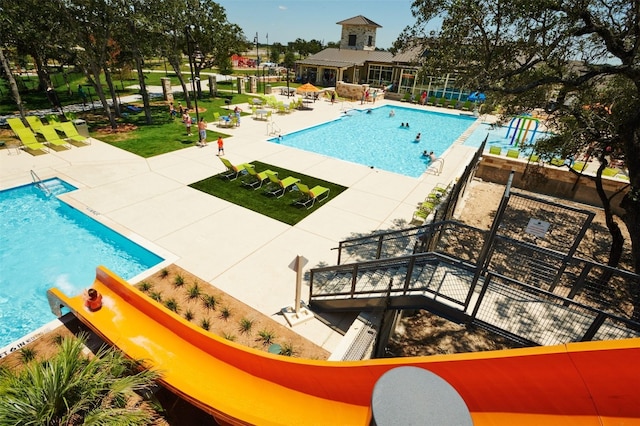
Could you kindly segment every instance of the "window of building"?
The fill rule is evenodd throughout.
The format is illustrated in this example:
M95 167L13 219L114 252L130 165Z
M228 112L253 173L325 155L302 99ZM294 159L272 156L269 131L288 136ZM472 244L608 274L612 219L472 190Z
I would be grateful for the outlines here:
M389 66L376 65L370 64L368 70L367 83L371 84L380 85L389 85L392 81L393 67Z
M372 46L373 42L373 36L368 36L368 41L367 45L370 47Z
M356 46L356 35L349 35L348 38L348 46Z

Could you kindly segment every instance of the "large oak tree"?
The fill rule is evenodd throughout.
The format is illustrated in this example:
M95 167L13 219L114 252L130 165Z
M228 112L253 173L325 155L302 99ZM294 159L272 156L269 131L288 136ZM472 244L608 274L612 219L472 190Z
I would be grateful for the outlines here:
M411 6L416 23L406 28L394 44L395 51L413 48L428 52L421 57L423 72L431 75L454 70L458 73L459 84L486 92L488 100L502 107L505 114L521 113L545 105L556 128L560 133L546 148L566 155L591 149L592 156L601 162L598 176L613 158L623 159L628 171L631 186L621 202L624 212L621 217L629 231L634 270L640 272L640 0L545 0L534 2L527 0L415 0ZM616 246L622 243L616 240L615 223L609 223ZM434 22L442 22L438 31L429 30ZM606 195L601 191L601 197L606 204Z

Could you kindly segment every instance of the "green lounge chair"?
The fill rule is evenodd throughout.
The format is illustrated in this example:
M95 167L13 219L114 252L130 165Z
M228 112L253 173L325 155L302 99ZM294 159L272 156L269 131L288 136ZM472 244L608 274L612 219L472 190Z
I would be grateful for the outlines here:
M566 160L557 157L552 159L551 158L550 164L555 166L558 167L564 166L566 164Z
M501 155L501 151L502 151L500 147L496 146L491 146L489 150L489 153L495 155Z
M62 131L67 139L73 142L76 142L88 145L91 143L89 138L85 136L79 134L78 130L72 122L60 122L56 127L56 129Z
M45 144L62 147L69 149L71 146L68 142L60 138L55 128L49 125L45 125L40 128L37 132L43 136L45 140Z
M20 118L9 118L8 117L7 122L14 133L17 135L17 130L20 129L28 129Z
M39 151L47 152L46 146L39 142L37 140L35 136L30 129L25 127L24 129L17 129L16 133L20 140L23 146L24 147L31 150L36 151L41 150Z
M44 127L44 124L39 117L31 115L32 116L26 116L27 123L28 123L31 128L34 132L39 132L40 128Z
M290 176L284 179L280 180L275 174L271 173L266 173L270 181L265 189L265 193L272 195L278 198L282 197L286 193L287 189L293 188L294 184L298 183L300 180L297 178Z
M218 157L221 161L226 167L227 171L222 173L222 176L230 180L235 180L243 172L247 170L247 164L232 165L230 161L222 157Z
M267 170L262 172L256 172L252 164L247 164L245 168L249 176L241 182L244 186L252 187L255 190L259 189L265 181L269 180L268 173L276 175L278 173L271 170Z
M506 157L511 158L518 159L519 157L519 150L515 149L508 149L506 156Z
M311 190L307 185L300 183L295 183L296 186L302 195L295 203L297 205L303 205L308 209L312 207L317 199L320 203L321 202L327 199L330 193L330 189L319 185L314 186Z

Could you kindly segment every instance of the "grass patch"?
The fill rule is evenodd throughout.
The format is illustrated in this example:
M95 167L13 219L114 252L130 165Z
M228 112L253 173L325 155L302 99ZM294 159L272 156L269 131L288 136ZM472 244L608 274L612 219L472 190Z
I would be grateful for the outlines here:
M344 191L346 187L276 166L256 161L251 161L257 171L261 172L268 169L278 172L278 176L282 179L292 175L311 188L318 184L331 189L328 198L321 202L317 202L310 209L294 204L300 197L300 192L295 190L289 191L279 199L265 193L266 182L261 189L254 190L241 184L248 177L242 175L235 180L230 181L218 174L188 186L209 194L290 225L294 225Z
M180 118L171 119L167 106L163 104L151 106L153 124L147 124L144 112L133 113L129 112L123 122L135 125L136 129L126 132L113 134L97 132L91 135L102 141L145 158L154 156L194 146L198 141L198 133L195 121L195 111L190 111L194 121L191 137L187 135L185 127ZM205 121L213 124L213 112L224 114L228 112L225 108L224 97L209 101L199 101L200 117L204 117ZM213 142L220 136L227 138L229 134L208 130L207 135L208 142ZM101 126L109 127L106 121Z

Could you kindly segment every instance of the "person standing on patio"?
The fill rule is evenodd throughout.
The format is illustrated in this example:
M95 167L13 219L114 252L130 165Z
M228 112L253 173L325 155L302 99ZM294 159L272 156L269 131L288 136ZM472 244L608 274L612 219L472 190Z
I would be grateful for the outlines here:
M218 148L218 152L217 156L224 155L224 144L223 140L221 136L219 136L217 142Z
M192 134L191 132L192 120L191 116L188 113L188 111L185 111L182 117L183 123L184 123L186 128L187 136L191 136Z
M202 147L203 147L207 145L206 140L207 136L206 129L206 122L204 121L204 117L201 117L199 123L198 122L199 140L198 145Z

